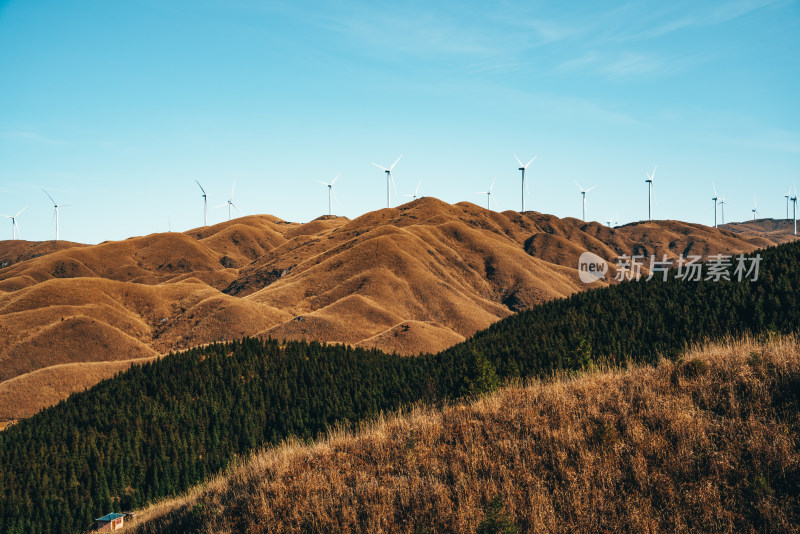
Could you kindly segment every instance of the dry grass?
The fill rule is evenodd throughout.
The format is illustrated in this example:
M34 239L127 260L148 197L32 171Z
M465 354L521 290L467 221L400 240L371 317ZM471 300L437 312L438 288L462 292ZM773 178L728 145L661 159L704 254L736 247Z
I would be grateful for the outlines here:
M354 435L339 429L312 446L294 442L261 453L180 499L161 503L140 513L135 532L475 532L486 518L487 503L499 496L503 504L501 515L527 532L706 532L798 532L800 521L800 409L800 346L796 339L779 338L764 344L742 341L689 351L681 363L662 361L657 367L604 372L502 390L494 395L439 411L424 408L369 424Z
M0 382L58 364L142 358L212 342L254 336L342 343L410 355L444 349L518 310L588 288L578 279L577 260L583 250L593 251L613 263L619 252L675 256L679 253L738 253L757 249L755 237L674 221L654 221L611 229L598 224L532 212L493 212L467 202L451 205L429 197L394 208L368 213L352 221L342 217L324 218L300 225L265 215L249 216L183 233L161 233L92 245L58 243L0 242L0 294ZM24 411L0 396L0 418L27 417L89 383L82 380L60 390L64 396L51 395L27 402ZM235 281L235 296L222 292Z

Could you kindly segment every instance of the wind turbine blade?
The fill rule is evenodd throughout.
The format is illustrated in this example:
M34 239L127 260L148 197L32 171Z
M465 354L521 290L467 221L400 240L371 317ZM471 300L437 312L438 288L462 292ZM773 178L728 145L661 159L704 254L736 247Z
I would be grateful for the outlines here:
M23 209L16 213L17 214L13 217L18 217L20 214L26 210L28 206L25 206Z
M392 173L390 171L390 174L389 174L392 185L395 191L396 195L399 195L399 193Z
M716 189L715 186L714 182L712 180L712 186L714 190L714 193L715 197L718 197L718 194Z
M42 190L53 203L54 205L57 204L50 194L45 190L43 188Z
M197 184L201 190L204 196L206 193L204 189L200 183L198 182L200 181L195 180Z
M538 156L536 156L530 160L524 167L527 169L527 168L532 162L538 158Z
M338 203L338 197L336 193L336 190L332 188L333 197L334 203Z
M316 180L317 182L327 186L333 185L320 180Z
M403 156L403 154L401 154L395 161L391 166L389 169L391 171L397 164Z
M226 201L225 203L215 206L212 207L212 209L215 209L226 206L229 204Z
M655 166L651 176L650 175L651 180L655 181L654 180L654 179L656 172L657 166Z
M421 185L421 179L418 183L417 188L416 186L415 192L413 196L416 197L418 195L419 189Z
M330 185L332 186L340 176L341 174L342 173L338 173L331 183Z
M388 172L391 170L389 169L384 167L374 162L372 162L372 166L373 165L383 170L384 171Z
M520 167L524 167L524 166L521 161L515 153L514 152L514 156Z
M500 208L499 204L496 199L495 195L493 193L489 192L489 195L492 200L494 200L496 208L498 209Z
M234 178L231 194L230 198L231 202L234 196L234 192L236 183L236 181Z
M596 188L598 186L594 186L590 187L590 188L586 190L587 193Z
M496 181L496 176L493 180L488 192L490 195L492 191Z
M575 183L577 187L582 191L580 192L585 192L585 191L581 185L576 181L573 183Z
M7 217L5 218L12 219L13 217L8 215L2 214L0 214L0 216Z
M238 212L243 213L238 207L235 203L231 202L230 201L230 205L238 211Z

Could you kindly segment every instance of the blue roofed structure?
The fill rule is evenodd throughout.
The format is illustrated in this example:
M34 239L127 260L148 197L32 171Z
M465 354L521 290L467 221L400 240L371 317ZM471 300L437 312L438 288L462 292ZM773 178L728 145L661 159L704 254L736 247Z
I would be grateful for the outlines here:
M124 525L124 519L126 514L112 512L100 518L95 519L96 524L95 527L95 531L110 531L121 530Z

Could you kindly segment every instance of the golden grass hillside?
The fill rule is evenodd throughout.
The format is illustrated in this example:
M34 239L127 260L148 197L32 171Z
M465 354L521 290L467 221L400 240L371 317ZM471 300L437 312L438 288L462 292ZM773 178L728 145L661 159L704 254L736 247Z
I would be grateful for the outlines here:
M8 404L3 382L54 366L142 359L207 343L253 336L350 344L409 355L446 349L514 312L587 288L578 278L577 264L580 253L587 249L614 263L618 254L667 255L747 252L774 242L751 233L744 237L722 230L675 221L656 221L631 224L616 228L533 212L493 212L467 202L451 205L428 197L394 208L375 211L354 219L326 216L305 224L287 222L268 215L255 215L181 233L155 234L88 246L73 243L0 241L0 420L25 417L117 371L119 365L94 366L82 376L76 367L57 367L47 377L68 368L77 380L57 379L44 384L37 373L15 384L15 393L24 385L46 388L47 394L22 395L18 403Z
M734 223L728 223L720 226L720 228L741 238L748 239L754 238L767 240L777 244L789 242L794 239L793 232L793 219L776 219L766 218Z
M336 430L326 439L310 445L295 442L262 452L185 496L141 511L132 530L138 533L186 532L221 533L310 532L513 532L515 527L524 532L797 532L800 522L800 346L796 339L781 338L763 344L745 341L688 351L680 363L663 361L656 367L600 372L521 387L511 387L465 405L450 406L441 411L424 408L373 423L355 434Z

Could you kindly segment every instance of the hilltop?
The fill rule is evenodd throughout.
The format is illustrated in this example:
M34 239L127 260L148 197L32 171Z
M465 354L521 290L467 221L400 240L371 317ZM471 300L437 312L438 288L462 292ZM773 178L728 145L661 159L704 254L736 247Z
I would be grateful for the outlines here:
M248 336L340 343L409 355L446 349L511 313L588 288L578 279L577 260L586 249L613 263L620 254L668 255L748 252L777 242L786 236L738 235L729 231L675 221L633 223L616 228L538 213L493 212L469 203L451 205L425 197L399 207L368 213L354 220L326 216L305 224L290 223L268 215L250 216L182 233L162 233L88 246L63 242L0 241L0 328L0 420L23 418L113 374L133 361L154 358L169 351Z
M251 533L324 531L331 532L474 532L501 524L527 532L793 532L800 520L800 449L797 442L800 381L800 347L793 337L762 344L749 341L691 349L676 362L662 360L657 367L616 370L504 389L486 398L437 410L420 406L409 413L372 422L355 434L340 429L310 445L291 440L281 447L266 449L180 498L160 502L138 513L134 532L144 534L183 532Z

